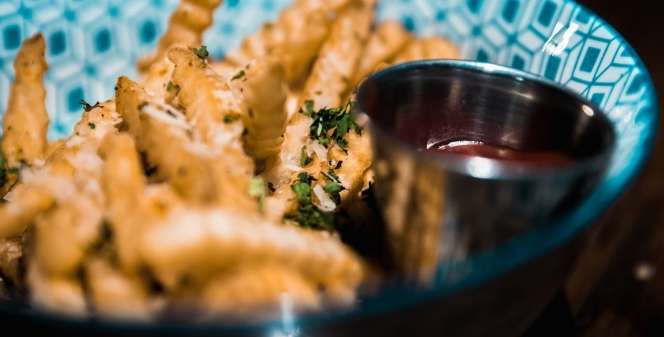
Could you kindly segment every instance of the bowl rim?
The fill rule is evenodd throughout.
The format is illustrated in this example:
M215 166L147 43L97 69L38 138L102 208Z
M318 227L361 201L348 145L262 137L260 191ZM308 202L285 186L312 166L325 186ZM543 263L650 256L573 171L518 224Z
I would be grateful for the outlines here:
M659 128L659 103L652 75L639 55L620 32L594 11L574 0L564 0L564 3L572 4L584 11L614 35L632 56L636 67L642 70L646 91L643 95L643 100L649 102L646 113L651 118L646 127L639 137L641 141L637 145L642 147L631 166L625 168L616 180L609 185L605 177L597 189L575 214L560 220L556 227L562 226L563 230L559 231L548 240L532 240L537 236L545 236L551 233L542 228L536 228L522 237L516 238L483 255L469 258L476 261L485 260L495 261L507 255L514 255L515 259L508 259L503 265L481 262L489 268L481 270L458 284L393 298L384 297L382 302L369 307L346 311L308 314L297 320L297 324L303 326L315 326L332 323L339 320L364 317L398 309L404 310L426 300L434 298L440 299L458 291L471 288L491 278L498 278L516 267L532 261L560 246L600 217L627 189L639 175L652 153ZM51 326L64 326L83 331L87 328L106 329L100 331L126 333L144 333L152 335L187 333L191 335L210 333L250 333L261 331L266 333L281 332L289 328L297 330L292 324L286 324L282 321L272 321L256 323L229 324L218 322L202 325L173 322L141 322L81 319L60 314L31 309L25 310L25 304L10 303L0 304L0 318L25 320L37 326L38 322L47 323ZM534 247L527 253L514 254L514 248L523 242L530 242L529 247Z
M479 179L514 180L528 180L543 179L549 177L564 177L576 175L580 172L600 171L608 167L616 145L616 135L614 125L603 110L584 97L561 84L539 75L497 64L470 60L433 59L431 60L419 60L398 64L381 70L371 75L362 82L357 89L356 100L353 111L357 116L366 116L369 122L370 133L377 135L381 142L386 141L391 146L397 147L401 153L406 153L417 161L425 161L434 163L442 169ZM363 94L367 89L367 84L374 81L380 81L389 76L405 75L409 72L428 69L459 70L498 77L507 78L516 82L530 83L551 89L569 97L583 106L592 110L593 114L588 118L599 120L603 127L607 127L609 143L604 146L600 151L592 155L581 158L575 159L568 163L553 166L545 165L532 165L527 163L513 162L479 156L468 156L452 153L448 153L443 156L432 156L420 151L414 146L400 139L378 122L373 119L363 106ZM484 167L491 168L486 172L479 172L472 167L477 163L481 163Z

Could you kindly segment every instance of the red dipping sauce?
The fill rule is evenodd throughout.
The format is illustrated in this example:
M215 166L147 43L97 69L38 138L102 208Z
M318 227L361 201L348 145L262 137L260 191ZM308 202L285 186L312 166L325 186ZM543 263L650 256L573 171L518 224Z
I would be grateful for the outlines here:
M423 152L435 155L443 155L451 153L468 156L484 157L485 158L503 160L509 162L539 166L562 166L572 162L573 158L565 152L559 151L522 151L500 146L490 145L475 141L455 141L431 145Z

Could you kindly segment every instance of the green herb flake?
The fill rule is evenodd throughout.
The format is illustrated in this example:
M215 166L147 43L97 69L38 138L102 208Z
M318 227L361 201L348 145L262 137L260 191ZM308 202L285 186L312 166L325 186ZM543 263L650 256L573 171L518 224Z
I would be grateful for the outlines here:
M236 121L240 119L240 114L230 113L225 115L224 115L223 119L224 123L231 123Z
M300 225L301 227L308 228L326 230L333 230L335 221L333 214L321 211L312 203L312 193L311 182L316 180L306 172L303 172L298 175L298 179L291 187L295 194L298 202L298 207L296 211L286 216L286 220L293 221Z
M361 129L358 124L354 121L351 114L352 106L351 101L342 107L334 108L324 108L317 111L313 111L313 101L306 101L301 112L313 119L310 129L309 135L310 139L317 141L327 148L333 144L335 144L345 151L348 147L348 142L345 136L352 130L361 135Z
M306 147L307 146L303 146L301 149L300 158L299 163L301 167L305 167L310 164L313 160L313 158L307 154Z
M192 50L196 55L198 57L203 60L206 60L209 56L209 51L208 51L206 46L204 45L200 46L202 47L196 48L192 48Z
M88 122L88 127L93 130L97 127L96 126L94 123L90 122Z
M304 103L304 108L303 113L308 116L312 116L314 113L314 101L310 100L306 100Z
M257 199L259 203L259 209L262 211L264 208L266 192L266 185L264 181L261 177L255 177L250 180L248 192L250 196Z
M241 70L231 78L231 81L242 79L244 78L246 74L244 70Z
M20 173L20 169L16 167L9 167L7 162L1 152L0 155L0 187L4 186L9 180L10 182L10 175L17 175Z
M326 172L321 172L322 175L326 177L329 181L334 182L339 184L341 183L338 176L332 169L330 169Z
M338 206L341 202L340 192L344 190L345 188L340 184L336 182L328 182L323 188L324 190Z
M171 81L169 81L166 88L168 92L174 92L175 95L178 95L181 89L179 85L175 84Z
M95 108L100 108L102 107L98 101L93 105L91 105L86 101L83 98L82 100L81 98L80 103L85 111L88 112Z
M335 227L335 220L333 214L324 212L321 211L312 204L301 207L294 213L287 216L286 219L294 221L302 227L307 228L332 231Z

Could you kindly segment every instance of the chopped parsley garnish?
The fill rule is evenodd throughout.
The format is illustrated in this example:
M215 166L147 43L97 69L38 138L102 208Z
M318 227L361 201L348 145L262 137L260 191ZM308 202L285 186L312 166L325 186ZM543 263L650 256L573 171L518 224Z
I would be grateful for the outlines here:
M203 60L205 60L209 57L209 53L206 46L204 45L200 46L202 47L196 48L192 48L192 50L196 55L198 57Z
M324 190L338 206L341 202L340 192L344 190L344 188L341 184L334 182L328 182L323 188Z
M88 122L88 126L89 128L94 130L96 127L96 125L94 123L90 122Z
M264 180L260 177L255 177L251 179L248 192L250 196L257 199L259 203L259 209L262 211L264 208L266 192L266 186Z
M232 81L244 78L245 76L246 75L244 70L241 70L231 78L231 82Z
M345 106L336 108L323 108L315 112L313 106L313 101L309 100L304 102L304 106L301 112L313 119L310 129L309 135L310 139L317 141L328 149L334 142L343 150L347 150L348 143L344 136L351 130L354 130L357 134L361 134L361 129L358 124L354 121L351 115L352 104L349 101Z
M312 203L312 193L311 182L316 180L306 172L303 172L298 175L298 179L291 187L295 194L298 202L298 209L293 213L286 216L287 219L295 221L301 226L307 228L329 230L334 229L334 214L321 211Z
M11 175L18 175L20 171L19 168L13 167L8 167L8 164L3 155L0 152L0 187L4 186L7 182L9 180L8 176Z
M340 181L339 178L336 174L332 169L330 169L326 172L321 172L328 180L332 182L339 183L340 185Z
M307 146L303 146L301 149L300 158L299 163L301 167L305 167L313 161L313 158L307 154L306 147Z
M102 107L98 101L93 105L91 105L83 99L81 99L80 102L83 108L86 112L90 111L95 108L99 107L100 108Z
M310 185L313 178L305 172L303 172L298 175L298 181L291 186L291 187L295 194L299 204L301 205L312 204L311 193L312 190Z
M310 116L312 116L314 112L314 102L311 100L306 100L304 103L304 111L305 115Z
M345 189L341 183L338 177L332 169L330 169L326 172L320 172L329 182L323 187L324 190L338 206L341 202L340 192Z
M240 119L240 114L230 113L225 115L224 115L223 119L224 123L231 123L236 121Z
M169 81L166 88L168 92L174 92L175 95L178 95L180 91L180 86L176 84L175 84L171 81Z

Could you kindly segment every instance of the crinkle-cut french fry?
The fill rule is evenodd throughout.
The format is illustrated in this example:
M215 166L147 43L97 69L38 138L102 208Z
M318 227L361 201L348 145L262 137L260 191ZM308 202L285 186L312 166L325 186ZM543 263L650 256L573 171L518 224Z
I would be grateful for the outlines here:
M285 265L271 264L244 265L230 273L223 273L209 280L201 293L201 298L206 312L214 319L219 317L230 318L236 317L242 319L278 319L284 310L291 310L295 313L318 310L322 305L320 296L315 285L307 280L298 272Z
M168 82L172 75L174 67L173 63L164 55L150 66L143 75L139 83L144 87L145 91L151 95L158 97L167 97L169 94Z
M42 34L37 34L24 42L18 53L14 63L15 75L15 81L11 88L7 110L4 115L3 126L3 135L1 147L9 167L17 167L22 163L30 165L43 158L47 143L48 115L45 105L46 93L43 82L43 77L48 68L45 58L45 42Z
M253 60L269 54L277 56L282 64L288 82L293 85L304 76L328 34L331 25L338 11L345 7L351 0L318 1L304 0L297 0L283 11L274 23L265 24L259 31L245 39L238 50L233 51L226 56L221 65L215 65L215 68L221 69L224 73L233 68L239 69Z
M86 282L90 293L91 303L95 312L105 317L126 320L138 320L145 321L151 318L153 309L150 304L149 296L145 286L138 277L123 272L113 267L105 260L98 258L94 258L86 264L85 269Z
M176 98L183 107L188 119L206 144L214 150L212 161L217 183L217 194L222 204L232 203L246 206L248 210L252 209L250 203L255 203L255 199L247 201L249 184L255 169L253 160L245 153L242 140L245 122L251 120L248 111L259 106L251 106L247 109L241 93L242 89L235 90L224 80L210 69L205 61L201 59L189 49L175 47L169 51L168 56L175 65L172 81L179 88ZM269 95L278 95L277 91ZM247 127L253 126L250 122Z
M16 186L6 198L9 202L0 205L0 238L12 237L18 235L42 212L50 208L55 202L62 203L76 197L81 203L85 198L80 194L89 189L94 191L97 182L96 173L100 161L95 152L99 139L109 132L115 132L115 126L119 121L112 102L105 102L103 107L98 107L85 112L81 120L75 127L76 133L60 146L54 148L47 161L44 165L23 170L21 183Z
M379 67L381 63L386 62L393 58L402 50L406 47L413 37L403 26L400 22L393 20L388 20L383 22L371 33L353 78L353 84L357 84L365 77Z
M22 244L22 238L13 238L11 239L0 239L0 274L17 287L20 283L20 277L19 272L20 264L20 260L24 255L24 250Z
M239 118L246 114L243 104L241 94L233 91L226 81L208 67L207 63L196 55L192 50L179 47L174 47L168 51L168 57L175 65L172 80L173 85L178 88L175 97L184 109L185 115L205 143L224 152L225 156L229 156L235 160L233 169L251 175L254 169L252 160L244 153L241 140L243 129L243 124Z
M65 158L72 166L74 172L70 179L62 182L68 190L58 190L54 194L58 200L57 205L52 209L38 216L35 223L35 236L34 241L35 261L43 272L52 275L62 275L73 274L81 264L86 251L99 239L100 227L103 217L104 197L100 185L100 177L102 161L98 156L94 147L83 147ZM70 193L68 196L60 195Z
M83 287L76 277L70 276L58 276L46 275L41 271L36 263L28 261L27 281L30 291L30 299L32 303L43 310L75 316L86 316L86 302Z
M151 97L137 84L122 76L118 82L116 94L118 109L128 125L129 131L136 140L138 148L147 154L148 160L157 166L157 172L172 185L175 190L186 199L195 202L210 203L251 213L258 212L258 202L247 194L250 176L245 166L233 167L235 157L226 155L232 152L227 149L214 149L198 141L192 140L190 136L192 132L191 125L173 108L151 102ZM239 151L243 151L240 146Z
M34 261L45 274L50 275L72 275L82 263L85 252L85 247L79 243L79 239L77 238L78 222L77 216L79 215L76 209L70 206L58 206L52 210L38 217L35 224L34 253Z
M341 193L342 202L346 202L359 193L364 185L364 175L371 167L373 155L371 145L371 140L366 129L360 136L354 132L349 132L346 138L348 145L346 152L342 151L337 148L333 148L330 152L330 157L337 161L343 161L341 167L335 171L341 183L346 188Z
M354 2L343 11L334 23L329 37L325 42L304 87L301 98L300 107L307 100L313 101L314 110L327 107L336 107L342 105L342 100L350 90L350 82L358 63L373 20L375 0ZM295 202L289 183L294 179L302 149L308 143L309 129L312 122L311 118L302 113L295 113L289 122L278 161L266 171L266 177L276 188L275 197L287 201L293 208ZM328 159L315 156L314 163L305 168L313 175L317 177L319 171L323 168Z
M215 10L222 2L222 0L181 0L175 11L171 15L168 26L166 31L159 41L156 50L151 54L141 59L138 63L138 68L141 73L146 72L154 62L159 62L169 48L175 44L179 43L190 46L197 46L201 44L204 31L213 23L213 14Z
M424 59L456 59L460 57L460 53L457 47L447 39L437 36L433 36L429 37L419 38L412 42L400 53L396 57L392 63L400 63Z
M287 121L286 103L287 93L283 70L277 59L263 58L258 60L249 67L241 78L237 79L244 95L245 101L248 108L248 113L244 119L244 124L247 130L245 138L245 147L249 155L259 162L270 159L279 153Z
M65 146L66 142L67 141L63 139L59 139L48 143L47 148L45 152L45 157L48 162L48 159L52 157L54 153L58 152L61 148Z
M23 188L17 187L12 192L10 201L0 205L0 238L10 238L20 235L29 225L38 214L52 206L55 200L51 191L45 188Z
M312 282L335 289L355 289L363 277L363 266L358 257L337 238L326 232L318 232L295 227L274 224L252 217L219 209L187 208L174 208L167 218L142 234L141 256L160 281L169 288L175 287L184 276L198 281L207 279L217 273L232 267L260 263L272 263L285 265L296 270ZM347 296L339 302L352 301Z
M99 106L84 112L74 128L74 135L66 142L69 147L88 143L96 149L107 134L118 132L117 127L122 121L116 110L116 106L114 101L110 100L99 104Z
M100 148L100 153L105 160L102 170L102 186L106 201L106 215L111 227L114 237L113 243L116 247L120 265L128 271L136 270L138 260L138 237L137 233L141 231L142 224L145 220L143 212L145 181L139 157L132 138L126 134L110 134L104 139Z
M22 175L22 182L15 187L5 198L10 202L0 205L0 238L4 238L19 235L34 219L38 215L52 206L57 199L58 203L62 203L73 198L78 198L81 202L85 199L80 193L90 190L94 191L98 180L96 172L100 161L95 152L99 139L109 132L116 132L115 126L119 121L112 102L104 102L103 106L86 111L75 127L76 133L62 144L54 148L45 164L28 169L24 169Z
M146 153L149 161L157 166L159 175L168 180L175 190L189 200L202 201L212 201L215 197L215 191L213 181L214 175L209 165L206 164L201 154L195 152L188 134L190 127L185 121L183 116L178 116L175 109L161 112L162 107L154 105L150 102L151 97L136 83L124 77L120 77L117 84L116 97L117 108L128 127L129 132L135 138L138 148Z
M370 28L374 15L375 0L362 0L354 2L340 14L339 18L334 22L329 36L322 47L319 56L314 63L312 71L305 84L301 103L307 100L313 100L315 109L342 106L342 100L351 89L351 81L362 55L365 43L369 35Z

